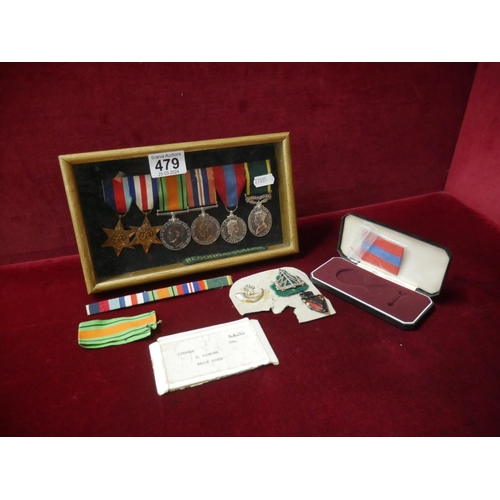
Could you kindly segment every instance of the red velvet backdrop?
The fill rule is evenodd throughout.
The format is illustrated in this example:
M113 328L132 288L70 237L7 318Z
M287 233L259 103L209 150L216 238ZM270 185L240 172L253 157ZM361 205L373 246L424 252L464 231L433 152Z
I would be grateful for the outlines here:
M448 179L446 185L446 190L461 200L470 207L478 211L500 226L500 122L499 118L500 102L500 63L483 63L478 66L478 71L470 97L463 125L461 130Z
M498 334L500 229L496 222L495 173L497 116L491 106L498 101L498 68L480 64L447 187L443 192L476 66L472 64L96 64L21 65L0 65L2 138L0 197L2 206L1 263L18 263L0 266L1 347L0 352L0 434L7 436L498 436L500 432L500 338ZM156 302L154 308L163 322L150 339L105 349L85 350L77 344L78 323L87 319L84 306L96 299L86 294L57 160L59 154L290 130L301 252L289 258L225 270L235 279L285 264L309 273L335 255L341 216L354 206L357 213L445 245L454 256L434 313L415 331L405 332L329 294L337 315L300 325L292 312L256 314L281 363L160 397L156 394L147 344L159 336L240 318L224 289ZM125 313L137 314L153 309L143 304ZM102 319L118 316L114 313L104 313Z
M299 217L443 190L477 64L446 63L334 64L293 63L187 64L0 64L1 181L0 186L1 226L0 265L75 254L77 250L58 164L58 155L62 154L290 131L297 211Z
M11 436L498 436L500 431L500 378L498 320L500 304L496 255L500 242L500 230L493 231L483 218L449 195L439 193L366 207L356 212L444 244L453 250L453 261L442 292L435 300L437 308L416 331L405 332L329 294L337 315L300 325L290 309L276 315L271 312L249 315L260 322L281 364L267 367L159 397L156 393L148 347L157 337L240 318L224 289L142 305L120 312L126 315L155 310L162 323L150 338L122 346L93 350L82 349L77 342L78 323L87 319L84 305L92 301L85 291L77 256L0 267L2 321L0 434ZM287 264L308 273L336 254L341 212L302 218L299 222L299 235L302 242L301 254L289 259L226 270L236 280L253 273ZM118 313L104 313L99 319L116 318Z

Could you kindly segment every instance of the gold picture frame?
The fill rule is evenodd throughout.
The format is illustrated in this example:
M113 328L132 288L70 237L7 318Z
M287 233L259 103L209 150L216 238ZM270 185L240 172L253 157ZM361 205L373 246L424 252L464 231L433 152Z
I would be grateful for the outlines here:
M96 293L194 274L203 278L202 274L215 270L290 255L299 252L289 133L279 133L115 150L63 155L58 156L88 294ZM272 230L262 238L248 232L237 244L220 239L210 244L198 244L193 241L179 252L174 252L156 241L147 248L131 244L118 254L106 241L107 233L122 216L112 211L104 193L103 181L117 175L128 176L151 175L147 155L178 152L184 153L187 171L222 165L266 160L271 169L272 195L266 206L272 215ZM165 212L142 212L134 206L125 216L129 219L124 227L137 229L146 214L152 220L151 225L158 230L161 216L174 216ZM242 195L235 213L245 221L253 207ZM221 220L230 212L217 196L214 214ZM187 224L201 213L188 209L182 212Z

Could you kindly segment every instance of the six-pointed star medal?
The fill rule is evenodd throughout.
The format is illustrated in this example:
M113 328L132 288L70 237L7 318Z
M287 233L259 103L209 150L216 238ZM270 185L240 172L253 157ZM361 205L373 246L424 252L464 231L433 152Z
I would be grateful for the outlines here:
M131 230L125 230L122 223L121 217L114 229L102 228L108 237L107 241L101 247L113 247L115 250L117 256L119 256L123 248L134 248L130 243L130 238L135 232Z
M149 249L152 244L163 244L160 240L157 235L160 230L162 226L151 226L150 222L146 216L141 227L130 226L135 234L135 238L131 243L131 245L142 245L145 253L148 253Z

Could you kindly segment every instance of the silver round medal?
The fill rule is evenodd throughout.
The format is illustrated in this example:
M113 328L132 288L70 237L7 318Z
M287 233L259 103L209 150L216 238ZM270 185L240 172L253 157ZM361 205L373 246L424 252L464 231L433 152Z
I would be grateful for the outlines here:
M160 240L167 249L176 251L185 248L189 243L191 239L191 232L189 226L184 222L176 218L173 218L166 223L165 223L160 231Z
M240 218L236 216L231 212L229 216L224 220L221 226L221 235L224 240L229 243L234 244L239 242L243 240L247 232L247 228L245 222Z
M248 225L250 232L254 235L258 237L262 237L268 234L271 229L272 225L272 216L270 211L266 207L259 203L254 207L249 215L248 220Z
M192 223L191 228L192 237L195 242L201 245L209 245L215 242L221 234L221 228L219 222L215 218L210 215L204 213L198 216Z

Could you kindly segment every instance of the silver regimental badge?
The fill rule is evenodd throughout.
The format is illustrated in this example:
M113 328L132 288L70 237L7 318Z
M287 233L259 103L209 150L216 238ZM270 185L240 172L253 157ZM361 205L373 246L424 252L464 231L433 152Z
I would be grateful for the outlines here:
M184 222L173 216L172 219L165 223L160 231L160 238L163 244L167 249L176 251L185 248L189 243L191 239L191 232L189 226Z
M229 243L235 244L243 240L247 232L247 227L244 221L240 218L235 215L231 210L229 215L223 222L221 226L221 235L224 240Z
M251 285L245 285L242 291L235 294L238 299L243 302L254 303L258 301L262 298L264 294L264 290L260 288L256 288Z
M248 225L250 232L254 235L258 237L262 237L268 234L272 226L272 216L270 211L266 207L259 203L252 209L252 210L248 218Z
M219 222L213 217L204 212L194 220L191 226L192 237L195 242L201 245L209 245L215 242L218 238L220 236L221 230Z

